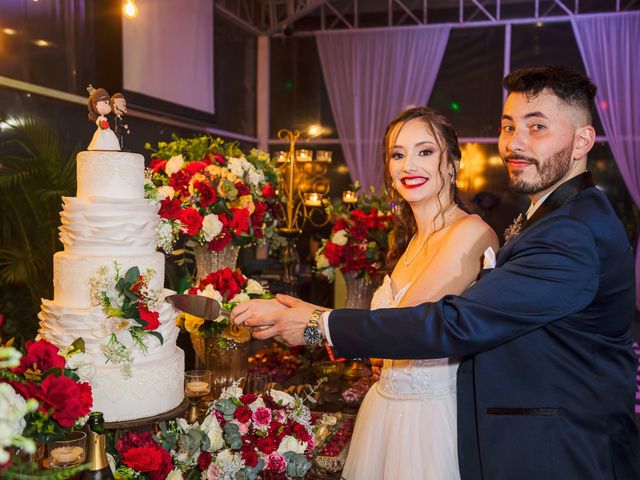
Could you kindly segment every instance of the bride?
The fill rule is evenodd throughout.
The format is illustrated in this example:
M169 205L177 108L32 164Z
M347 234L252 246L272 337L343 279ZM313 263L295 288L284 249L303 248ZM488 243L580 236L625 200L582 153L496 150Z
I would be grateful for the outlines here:
M493 230L476 215L471 215L464 211L456 184L456 171L461 155L455 131L445 117L426 107L407 109L393 119L387 128L384 139L385 182L396 206L392 237L394 241L387 258L388 274L372 300L372 309L414 305L437 300L447 294L460 294L476 279L481 269L483 254L488 247L498 249L498 240ZM343 476L347 480L401 479L406 480L447 480L460 478L457 455L456 412L456 374L459 360L453 358L427 360L384 360L379 382L373 385L360 407Z

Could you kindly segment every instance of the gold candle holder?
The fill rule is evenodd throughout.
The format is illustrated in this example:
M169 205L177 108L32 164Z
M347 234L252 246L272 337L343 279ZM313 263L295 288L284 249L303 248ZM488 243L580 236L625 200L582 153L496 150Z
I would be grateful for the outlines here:
M311 193L304 193L304 205L310 207L318 207L322 205L322 194L314 192L309 192Z

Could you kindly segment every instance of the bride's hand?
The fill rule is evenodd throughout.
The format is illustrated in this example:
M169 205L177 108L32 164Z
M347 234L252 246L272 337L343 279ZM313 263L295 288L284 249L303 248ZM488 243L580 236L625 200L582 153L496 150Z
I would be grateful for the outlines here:
M289 308L275 299L252 299L237 306L231 311L230 318L236 324L244 324L248 319L261 316L265 314L280 311Z

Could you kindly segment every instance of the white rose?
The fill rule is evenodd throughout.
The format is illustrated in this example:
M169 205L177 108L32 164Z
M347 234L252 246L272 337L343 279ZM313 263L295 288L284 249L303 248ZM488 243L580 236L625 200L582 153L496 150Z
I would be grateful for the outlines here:
M182 168L184 164L184 160L182 156L178 155L173 157L168 161L166 165L165 170L168 176L171 176Z
M264 293L264 289L260 283L252 279L249 279L245 288L245 290L248 294L252 294L261 295Z
M225 442L222 435L223 431L219 424L217 419L213 413L206 417L201 426L201 430L207 435L210 441L210 446L209 451L215 451L220 449L225 446Z
M4 427L0 431L0 441L5 446L11 443L3 443L11 438L13 435L21 435L26 425L24 415L27 411L26 401L23 397L16 393L12 386L6 383L0 383L0 409L1 415L0 420L0 427Z
M224 388L220 396L221 399L235 398L239 398L243 395L243 391L238 385L239 381L235 381L231 386Z
M223 227L222 223L219 219L217 215L212 213L205 216L203 219L202 229L206 240L208 242L212 240L219 235Z
M169 186L162 186L157 189L159 197L163 199L167 197L170 199L172 199L175 193L175 191L173 187Z
M228 449L223 450L216 455L216 463L220 465L230 465L235 460L235 456L231 449L226 448Z
M316 264L317 268L321 268L319 269L325 268L330 266L328 259L324 254L320 254L316 255Z
M307 442L301 442L292 436L285 436L282 440L276 452L283 454L287 452L302 453L306 450Z
M91 357L85 353L76 353L67 358L66 363L68 368L76 370L76 373L81 381L88 382L92 380L96 373L95 363Z
M344 229L342 230L338 230L340 231L334 233L331 239L332 243L336 244L337 245L342 246L346 245L348 240L347 233Z
M178 467L170 472L166 478L166 480L183 480L183 476L181 471Z
M276 390L271 390L271 395L274 400L277 404L280 400L282 405L291 405L295 403L295 398L290 395L282 391Z
M233 297L232 302L237 304L241 304L251 299L250 298L246 293L238 293Z
M254 412L259 408L263 407L267 408L262 398L258 397L255 401L248 405L252 412Z
M223 299L221 294L218 291L214 289L212 285L208 284L202 291L198 292L198 295L204 296L215 300L221 303Z
M238 177L242 178L244 173L242 159L238 158L229 158L227 167L231 172L232 173Z
M250 182L253 186L257 187L266 180L263 172L256 169L252 166L248 173L248 178Z

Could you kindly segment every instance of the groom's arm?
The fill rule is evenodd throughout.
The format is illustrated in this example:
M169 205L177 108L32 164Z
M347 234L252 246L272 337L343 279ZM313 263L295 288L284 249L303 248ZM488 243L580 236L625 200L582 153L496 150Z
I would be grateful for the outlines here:
M417 358L435 358L466 355L486 350L585 308L593 299L598 287L599 262L593 236L586 226L573 218L564 216L548 220L533 229L515 245L512 257L503 265L486 274L461 296L445 296L439 301L401 309L383 309L374 311L341 309L332 311L327 322L333 346L340 355L348 357Z

